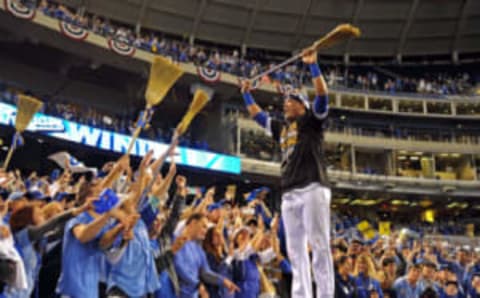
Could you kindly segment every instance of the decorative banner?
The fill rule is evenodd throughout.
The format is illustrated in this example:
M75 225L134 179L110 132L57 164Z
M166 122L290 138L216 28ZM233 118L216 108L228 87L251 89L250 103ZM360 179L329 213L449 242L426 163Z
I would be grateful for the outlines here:
M60 32L64 35L74 40L81 41L87 38L89 33L88 30L85 29L81 27L63 21L59 21L59 24Z
M32 20L35 16L36 10L28 7L22 4L18 1L12 0L4 0L5 9L9 12L16 17L23 19L30 20Z
M137 49L133 46L125 42L110 38L108 40L108 47L114 52L120 55L125 56L129 56L129 57L133 56L136 50Z
M106 130L100 129L70 121L60 118L37 113L27 128L27 131L36 131L40 134L55 138L60 139L95 148L120 153L125 153L132 137ZM184 165L214 171L218 171L233 174L241 174L241 161L238 157L182 147L178 147L176 151L180 154L173 156L178 165ZM159 154L168 149L168 144L153 141L140 138L136 140L131 154L138 156L144 156L150 149L154 149L155 153ZM15 123L16 107L10 104L0 103L0 124L13 127Z
M221 72L214 69L209 68L205 67L197 67L197 73L203 81L210 84L218 82L221 78Z

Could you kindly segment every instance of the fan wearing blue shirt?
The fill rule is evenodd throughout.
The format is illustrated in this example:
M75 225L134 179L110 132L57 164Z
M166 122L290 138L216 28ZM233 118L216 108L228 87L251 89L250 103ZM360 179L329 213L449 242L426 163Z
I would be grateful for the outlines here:
M418 293L419 295L423 293L428 288L433 289L431 290L435 291L438 295L440 291L440 287L439 285L435 280L435 276L437 268L436 264L433 263L427 260L424 260L422 266L422 274L421 278L418 283L417 287Z
M395 291L397 298L415 298L419 297L418 282L420 278L421 270L421 265L417 264L412 264L408 269L407 275L399 278L394 282L393 287Z
M469 280L467 289L468 291L468 298L480 298L480 273L474 273L473 275L472 273L472 278Z
M61 294L71 298L91 297L93 298L98 297L98 284L100 279L101 265L104 261L104 256L99 244L104 235L110 228L112 212L107 212L100 215L92 211L88 211L83 213L69 221L65 228L62 252L62 268L60 277L58 282L57 291Z
M62 226L71 218L86 210L89 204L84 204L83 206L63 213L56 216L45 222L41 209L37 206L25 206L13 212L10 218L10 225L15 241L15 246L23 261L27 278L27 289L19 290L8 289L4 292L6 297L27 297L31 295L35 286L38 276L40 270L42 253L46 245L45 234Z
M373 290L378 293L378 298L383 298L383 292L380 285L379 281L374 278L375 272L375 268L373 263L369 256L365 255L358 255L355 266L355 278L356 296L354 297L361 298L370 298L370 292Z
M354 278L349 274L352 270L352 265L351 258L346 255L342 255L336 260L335 265L336 272L335 277L335 298L353 298L355 294L355 287Z
M118 262L110 266L107 281L107 287L109 291L116 288L125 294L126 297L142 297L147 294L155 292L159 287L158 274L156 268L152 250L151 250L149 237L147 228L143 220L138 220L133 229L133 238L126 244L125 251Z
M93 210L89 210L70 220L65 227L62 251L62 264L61 275L58 282L57 289L58 293L65 296L75 298L85 298L83 297L95 298L99 295L98 285L100 278L101 268L101 264L105 262L105 256L100 248L99 243L102 239L105 247L110 247L113 242L118 235L122 231L124 224L118 224L111 229L116 233L105 234L110 228L113 223L110 219L115 216L119 207L106 210L102 215ZM101 191L111 186L122 172L129 167L129 160L128 156L122 156L105 178L98 182L84 185L79 192L79 201L95 199L99 197ZM124 219L117 216L116 219L122 220ZM104 234L110 239L103 238Z
M451 280L446 282L443 288L440 292L440 298L464 298L464 295L460 292L458 282L453 280Z
M177 253L174 259L176 272L178 276L180 288L180 293L177 298L194 298L198 297L198 290L200 283L226 287L230 292L238 291L238 287L229 280L211 271L207 261L206 255L200 243L205 238L208 224L207 218L203 214L195 213L187 219L185 228L182 233L181 237L186 240L184 245Z
M437 258L439 263L443 265L448 265L453 271L457 276L457 280L461 282L464 280L465 275L469 274L468 273L467 268L469 261L469 254L470 254L469 250L462 247L463 248L459 248L456 254L456 261L450 261L445 259L440 255L442 254L437 254Z

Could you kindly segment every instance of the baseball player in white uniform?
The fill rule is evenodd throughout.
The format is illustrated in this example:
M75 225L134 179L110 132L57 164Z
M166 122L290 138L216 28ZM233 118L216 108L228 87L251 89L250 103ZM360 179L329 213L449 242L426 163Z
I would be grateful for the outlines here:
M302 61L309 66L316 95L312 103L306 95L295 91L285 96L284 107L284 120L273 119L264 112L255 102L250 92L250 82L243 82L241 91L248 110L253 119L267 131L280 145L282 152L282 177L281 181L282 193L282 214L285 226L288 255L293 269L292 298L313 298L311 275L312 268L317 290L317 298L334 298L334 273L332 257L330 247L330 210L331 192L329 187L326 173L323 136L324 122L328 114L328 94L327 86L317 62L317 53L311 49L303 52ZM310 243L313 257L311 264L307 248Z

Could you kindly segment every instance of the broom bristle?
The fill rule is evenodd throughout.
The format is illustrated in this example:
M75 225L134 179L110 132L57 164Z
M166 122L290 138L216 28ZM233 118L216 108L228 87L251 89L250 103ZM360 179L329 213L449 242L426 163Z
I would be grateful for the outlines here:
M182 120L177 127L177 132L180 136L185 133L194 117L200 112L210 99L208 93L201 89L197 89L194 94L194 98L191 103L187 112L184 116Z
M17 113L15 121L15 129L19 132L23 132L27 127L31 121L34 115L40 110L43 105L41 101L35 98L29 96L23 95L19 95L18 99L17 108Z
M334 30L338 34L340 33L346 36L359 37L361 34L361 32L359 28L354 26L350 24L340 24L342 25L338 25Z
M193 100L191 104L190 103L189 111L192 111L192 113L196 114L206 105L209 100L209 95L205 91L201 89L197 89L195 92Z
M326 35L314 43L313 46L316 50L327 48L353 37L360 37L361 33L359 28L351 25L352 24L341 24L336 27Z
M181 69L170 61L163 57L159 56L155 56L152 62L150 70L150 74L145 95L147 105L152 106L159 104L164 98L170 89L184 72Z

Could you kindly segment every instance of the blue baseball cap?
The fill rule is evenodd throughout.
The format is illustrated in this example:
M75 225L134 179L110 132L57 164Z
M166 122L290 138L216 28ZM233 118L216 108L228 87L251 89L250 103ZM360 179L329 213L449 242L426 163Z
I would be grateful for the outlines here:
M223 207L223 203L221 202L217 202L212 204L211 204L207 206L207 211L210 212L214 211L215 210L219 209Z
M54 196L54 200L57 201L62 201L62 200L67 198L70 194L66 192L60 192L58 193Z
M111 189L107 188L108 189L103 190L99 197L99 199L93 202L94 209L96 213L102 214L109 211L115 207L120 201L120 200L116 193Z
M293 92L291 93L287 93L284 98L285 100L290 99L296 100L304 105L306 109L310 109L310 103L307 96L305 94L298 92Z
M45 200L47 201L51 199L50 197L45 195L45 194L40 191L36 190L32 191L29 191L26 193L26 197L30 200Z
M10 201L15 201L25 197L25 193L23 192L14 192L9 195L7 200Z
M268 192L270 192L270 190L269 188L264 186L265 187L262 187L252 190L247 198L246 197L246 202L249 203L255 199L258 195L259 194L263 191Z

